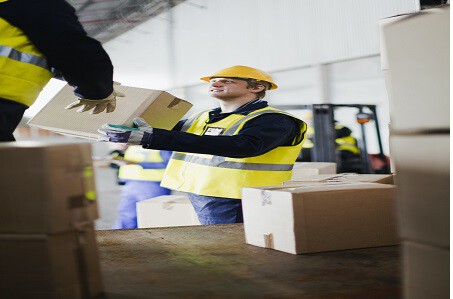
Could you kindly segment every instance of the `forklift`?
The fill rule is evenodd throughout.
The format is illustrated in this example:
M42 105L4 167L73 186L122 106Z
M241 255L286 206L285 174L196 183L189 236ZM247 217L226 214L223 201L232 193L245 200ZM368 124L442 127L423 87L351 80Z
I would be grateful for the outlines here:
M284 111L305 110L310 111L312 115L312 128L315 130L313 136L307 136L314 145L310 148L305 150L309 150L309 154L305 156L309 156L309 160L301 153L296 161L327 162L333 162L337 163L337 170L339 173L346 172L353 172L363 174L390 174L390 162L387 156L384 154L376 109L376 105L358 104L308 104L306 105L280 105L275 107ZM355 115L356 122L360 125L361 137L357 145L360 151L357 156L349 159L342 159L340 152L338 151L336 142L337 134L335 127L335 110L339 108L354 108L356 112ZM376 154L369 154L366 135L368 124L373 122L376 133L379 152Z

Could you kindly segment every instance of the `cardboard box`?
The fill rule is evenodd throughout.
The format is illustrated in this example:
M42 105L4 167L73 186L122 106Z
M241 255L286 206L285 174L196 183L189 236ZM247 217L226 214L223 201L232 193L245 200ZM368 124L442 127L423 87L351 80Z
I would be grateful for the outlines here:
M0 290L2 298L92 298L103 293L103 288L99 260L95 237L94 226L91 224L80 227L76 230L51 235L39 234L0 234L0 281Z
M292 180L294 180L308 176L322 174L337 174L336 167L337 169L336 163L324 162L296 162L293 169L292 174Z
M364 182L373 183L390 184L394 184L394 176L391 174L365 174L345 173L332 175L331 174L321 175L317 175L309 176L295 180L286 181L281 184L284 186L297 186L302 184L305 185L314 185L340 183L338 184L347 183Z
M92 165L90 144L85 142L69 143L41 142L24 141L20 142L8 142L0 143L0 163L2 170L0 174L1 196L2 200L0 212L0 233L56 233L73 229L76 224L84 222L90 222L98 218L98 213Z
M137 216L138 228L162 227L187 226L200 225L197 215L188 197L183 195L169 195L167 196L161 196L139 202L136 204L137 212Z
M450 247L450 140L449 135L439 135L431 134L429 135L397 136L391 136L390 140L391 148L397 174L396 179L398 186L398 205L401 217L400 219L401 235L403 239L425 243L446 248Z
M425 245L420 243L410 242L404 242L404 298L410 299L443 298L450 298L450 250Z
M247 243L253 245L295 254L391 245L398 244L395 207L396 187L391 185L364 183L355 183L351 184L310 186L295 188L281 187L243 188L243 195L242 200L244 219L245 238Z
M436 8L423 10L418 13L384 19L380 21L381 37L381 59L384 72L389 99L392 130L397 131L412 130L410 131L445 129L450 127L450 39L449 4Z
M67 85L44 107L27 123L30 125L77 137L97 139L99 134L97 131L102 125L108 123L119 125L133 126L133 117L143 117L152 127L166 129L170 130L189 110L193 106L189 102L179 99L164 91L130 87L126 86L119 86L115 87L116 90L125 94L127 96L117 98L117 106L114 112L110 113L101 112L100 114L94 115L87 113L77 113L75 109L65 110L64 108L71 103L78 99L73 93L71 86Z

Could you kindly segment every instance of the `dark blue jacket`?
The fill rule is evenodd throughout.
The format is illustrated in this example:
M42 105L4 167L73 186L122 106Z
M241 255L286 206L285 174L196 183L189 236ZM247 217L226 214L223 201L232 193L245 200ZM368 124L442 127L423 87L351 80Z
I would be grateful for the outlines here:
M61 72L65 80L75 88L74 92L80 97L90 99L102 99L113 93L113 67L110 59L100 42L88 36L79 21L72 6L63 0L10 0L0 3L0 17L22 30L33 43L46 57L50 66Z
M238 158L242 158L256 156L263 154L279 146L290 145L299 130L297 122L291 117L286 115L277 114L265 114L248 121L237 135L229 136L200 136L184 132L180 132L185 120L180 121L171 131L154 128L151 143L143 147L147 148L214 155ZM268 106L267 101L253 101L242 106L230 113L221 113L220 108L213 109L210 113L209 119L209 123L214 123L232 114L241 114L246 115L254 111Z

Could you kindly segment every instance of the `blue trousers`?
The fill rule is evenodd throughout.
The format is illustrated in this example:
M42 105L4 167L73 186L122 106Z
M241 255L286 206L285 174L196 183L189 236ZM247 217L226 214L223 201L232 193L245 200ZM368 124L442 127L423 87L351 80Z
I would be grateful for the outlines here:
M215 224L238 223L243 223L242 204L240 199L235 199L215 197L205 196L188 193L189 198L197 214L199 220L201 224L206 225Z
M118 217L114 225L113 229L128 229L137 228L137 222L136 203L144 200L163 195L170 195L171 190L161 187L160 182L146 181L132 181L127 181L123 187L122 185L121 200L118 209Z

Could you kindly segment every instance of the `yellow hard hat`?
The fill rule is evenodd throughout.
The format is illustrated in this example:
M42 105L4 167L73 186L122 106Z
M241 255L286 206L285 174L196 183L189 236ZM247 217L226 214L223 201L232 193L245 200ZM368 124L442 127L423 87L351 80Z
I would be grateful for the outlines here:
M270 84L269 90L273 90L279 87L273 82L273 80L271 76L265 72L257 69L245 66L234 66L228 68L222 69L216 72L210 76L199 78L202 80L208 82L214 77L227 78L236 78L253 79L259 81L264 81Z

